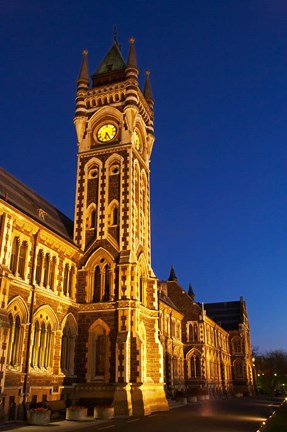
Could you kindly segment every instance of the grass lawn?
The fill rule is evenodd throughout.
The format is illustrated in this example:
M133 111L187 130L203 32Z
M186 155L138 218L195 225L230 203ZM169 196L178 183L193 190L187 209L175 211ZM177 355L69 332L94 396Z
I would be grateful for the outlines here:
M287 402L286 402L282 405L281 405L273 415L273 416L266 421L266 425L262 426L260 429L261 432L287 432Z

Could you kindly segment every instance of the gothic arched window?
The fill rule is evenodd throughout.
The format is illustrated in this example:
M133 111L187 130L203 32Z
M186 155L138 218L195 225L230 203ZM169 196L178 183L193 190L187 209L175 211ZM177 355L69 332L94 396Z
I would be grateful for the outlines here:
M11 313L9 315L10 327L10 331L9 348L10 346L9 364L14 367L19 364L20 360L20 354L21 350L20 343L20 335L21 327L20 318L18 314L13 320L13 317Z
M198 329L197 324L194 324L194 340L197 341L198 339Z
M93 300L94 302L98 302L100 301L101 289L101 276L100 267L98 266L96 266L94 274L94 285L93 296Z
M44 273L43 282L43 286L46 287L48 286L48 278L49 274L50 260L50 256L47 252L44 259Z
M189 341L193 341L193 328L192 324L189 324Z
M56 259L54 256L53 259L51 261L49 275L49 285L51 289L54 289L55 279L56 263Z
M13 241L12 248L10 263L10 267L11 271L16 276L18 258L19 250L19 237L15 237Z
M69 297L73 297L74 295L73 291L74 285L75 270L76 269L72 266L69 273L69 278L68 291Z
M109 363L108 355L109 349L109 343L108 328L105 323L100 323L97 325L95 323L89 331L89 340L88 347L89 345L88 362L88 381L108 381Z
M71 320L67 320L67 321L63 330L62 338L61 351L61 369L67 374L74 374L74 360L75 348L76 330L75 323Z
M63 287L63 291L64 295L67 295L68 291L68 286L69 270L69 266L67 263L65 266L64 272Z
M110 279L109 281L110 274L110 270L108 265L106 265L104 269L105 271L104 289L104 301L109 301L110 297Z
M42 272L43 258L43 250L39 250L38 252L36 264L36 282L39 286L41 283Z
M232 339L232 349L234 354L241 354L242 352L242 341L240 337L237 336Z
M200 356L196 354L195 354L190 357L190 376L193 378L197 378L201 377L201 369Z
M44 322L43 318L38 318L35 323L34 328L34 334L32 350L31 361L31 367L36 368L47 368L51 367L52 363L52 357L53 335L51 325L50 323L46 321Z
M21 245L19 253L18 272L19 276L24 279L25 271L26 259L27 255L28 245L26 241L23 241Z

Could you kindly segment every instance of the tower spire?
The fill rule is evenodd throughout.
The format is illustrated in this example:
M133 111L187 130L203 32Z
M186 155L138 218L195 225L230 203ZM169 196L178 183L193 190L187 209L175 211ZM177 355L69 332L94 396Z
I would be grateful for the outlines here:
M195 295L192 287L191 283L189 283L188 294L191 299L194 300Z
M113 41L117 43L117 29L116 25L113 25Z
M79 76L77 82L78 88L82 87L83 88L87 88L89 85L89 77L88 66L88 62L87 58L88 52L85 48L82 52L83 56L80 71Z
M135 38L132 37L129 39L130 45L128 57L126 72L127 77L137 79L139 71L138 69L136 57L135 47L134 42L135 44Z
M177 281L177 277L175 273L174 267L172 265L171 267L170 274L168 280L169 281Z
M151 86L149 77L150 73L150 71L148 70L146 70L145 73L146 76L144 88L144 96L146 100L151 107L152 108L154 104L154 100L153 98Z
M136 57L135 47L134 42L135 44L135 39L136 38L132 37L129 39L130 45L128 57L127 67L138 69Z

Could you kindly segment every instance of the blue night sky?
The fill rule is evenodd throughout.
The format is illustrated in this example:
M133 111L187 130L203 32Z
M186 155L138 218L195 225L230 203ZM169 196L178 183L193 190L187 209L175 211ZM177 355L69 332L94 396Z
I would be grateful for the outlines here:
M117 37L122 47L123 57L127 57L129 36L135 36L138 65L141 71L140 82L144 82L144 70L149 68L155 103L155 140L151 166L152 262L158 279L167 279L172 264L183 289L191 282L198 302L209 302L239 300L241 295L246 300L251 328L252 345L260 352L276 349L287 349L286 325L287 285L287 177L286 170L287 146L287 0L126 0L121 1L27 0L0 0L0 44L1 48L0 87L1 166L41 195L73 219L76 165L76 136L73 122L76 85L83 49L88 49L91 75L113 43L113 24L118 28Z

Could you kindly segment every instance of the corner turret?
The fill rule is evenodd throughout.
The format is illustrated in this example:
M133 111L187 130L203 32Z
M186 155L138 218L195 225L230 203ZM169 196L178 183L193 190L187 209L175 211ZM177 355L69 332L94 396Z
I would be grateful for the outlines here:
M152 109L154 105L154 101L152 93L151 85L149 77L150 73L150 71L148 70L146 70L145 73L146 76L144 88L144 96L147 102Z
M175 273L174 267L172 265L171 267L170 274L168 280L169 281L177 281L177 277Z
M87 50L83 50L82 54L83 54L82 62L79 75L77 82L78 90L81 89L85 89L89 87L89 77L88 66L88 62L87 58L88 52Z

